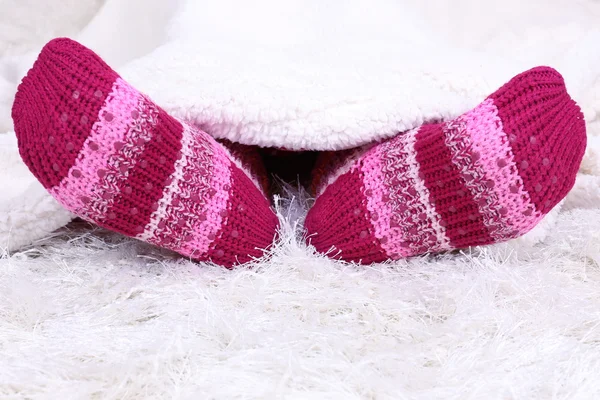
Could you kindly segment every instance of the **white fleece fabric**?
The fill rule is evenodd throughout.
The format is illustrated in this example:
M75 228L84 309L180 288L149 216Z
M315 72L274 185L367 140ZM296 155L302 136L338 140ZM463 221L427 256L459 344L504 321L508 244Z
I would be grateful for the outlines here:
M279 2L264 0L243 3L227 0L216 3L185 1L169 30L166 45L120 69L125 77L148 93L175 115L195 121L213 135L244 143L298 149L334 150L352 147L391 136L427 121L452 118L473 107L517 73L540 64L550 64L563 73L572 94L581 104L589 121L595 120L600 105L598 81L600 60L600 34L595 22L544 27L543 41L530 32L531 27L521 33L528 39L509 37L511 30L500 30L488 41L511 40L511 47L470 48L458 46L453 37L438 29L436 21L450 17L429 4L427 12L410 2L378 1L325 2L310 0ZM465 34L479 34L469 27L468 14L455 19L455 29L466 24ZM504 3L482 11L494 13L494 7L507 7ZM533 14L533 22L544 17Z
M37 1L19 2L7 0L0 2L0 111L0 130L11 131L10 109L16 86L32 63L43 42L56 35L69 35L95 50L133 84L174 115L194 122L216 137L251 144L292 149L342 149L389 137L430 120L447 120L471 108L515 74L541 63L555 67L564 75L570 92L582 107L588 123L590 143L573 199L571 204L597 204L600 175L600 143L598 139L600 115L600 31L596 22L600 16L600 3L589 0L576 0L480 2L474 0L417 2L384 0L319 1L315 0L198 1L188 0L89 0L64 5L64 14L54 7L49 15ZM13 133L9 132L1 145L4 156L0 162L0 184L9 188L0 195L0 246L14 250L51 232L72 218L49 197L19 163ZM21 21L29 12L32 16L29 25ZM26 26L37 26L27 38Z

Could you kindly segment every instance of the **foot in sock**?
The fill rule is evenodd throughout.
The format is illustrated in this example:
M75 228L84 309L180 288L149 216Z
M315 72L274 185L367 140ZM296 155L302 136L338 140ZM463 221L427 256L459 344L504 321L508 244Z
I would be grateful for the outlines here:
M316 200L306 219L307 239L320 251L342 260L369 263L504 241L521 236L533 228L572 188L586 145L585 125L581 111L567 93L561 74L548 67L537 67L515 77L474 109L449 122L422 126L367 149L352 152L345 164L319 177L320 187Z
M70 211L83 218L106 228L177 252L194 260L209 260L227 267L261 256L274 239L278 222L265 195L238 161L228 150L205 133L173 118L124 81L92 51L68 39L56 39L45 46L36 62L19 87L12 113L21 156L31 171L47 190Z

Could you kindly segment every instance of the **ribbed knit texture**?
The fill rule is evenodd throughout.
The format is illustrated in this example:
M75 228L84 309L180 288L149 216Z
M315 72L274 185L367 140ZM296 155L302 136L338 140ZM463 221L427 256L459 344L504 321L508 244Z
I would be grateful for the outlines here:
M253 182L258 170L252 174L244 170L243 163L235 159L228 150L205 133L173 118L123 80L92 51L69 39L55 39L45 46L34 65L19 87L12 111L21 156L31 171L48 191L70 211L83 218L111 230L170 249L196 260L210 260L227 267L262 256L264 249L271 245L276 233L278 220L261 188Z
M474 109L450 122L425 125L370 148L351 153L344 163L332 162L330 171L318 171L317 198L306 219L307 239L319 251L344 260L369 263L504 241L521 236L533 228L572 189L586 146L585 125L581 111L568 94L560 74L549 67L537 67L515 77Z

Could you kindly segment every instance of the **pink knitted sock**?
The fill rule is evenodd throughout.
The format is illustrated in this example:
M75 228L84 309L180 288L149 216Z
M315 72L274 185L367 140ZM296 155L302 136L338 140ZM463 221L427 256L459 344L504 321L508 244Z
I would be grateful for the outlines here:
M227 267L261 256L274 239L278 221L266 197L237 160L226 149L207 134L173 118L124 81L92 51L69 39L55 39L45 46L34 65L19 87L12 113L21 156L32 172L47 190L70 211L83 218L111 230L169 249L196 260L210 260Z
M503 241L521 236L535 226L572 188L586 145L585 125L581 111L567 93L563 79L559 73L549 67L539 67L518 75L474 109L447 123L424 125L380 144L353 152L348 161L324 177L315 203L306 220L308 239L319 251L344 260L368 263Z

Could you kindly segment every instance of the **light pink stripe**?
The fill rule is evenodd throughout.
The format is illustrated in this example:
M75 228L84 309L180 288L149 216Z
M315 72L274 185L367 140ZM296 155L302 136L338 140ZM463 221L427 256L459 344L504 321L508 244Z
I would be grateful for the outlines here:
M379 155L381 168L390 199L390 218L395 214L400 217L400 227L391 228L388 233L388 240L381 244L382 248L393 258L410 256L421 252L425 248L429 251L442 251L450 248L450 243L444 228L440 225L441 218L432 204L429 192L424 182L419 176L419 165L416 159L415 142L419 129L417 128L400 135L381 146ZM420 218L421 214L427 215L425 222Z
M491 235L497 239L512 237L511 231L517 230L520 234L530 230L543 216L538 212L530 212L536 209L528 194L523 188L523 182L518 172L513 153L506 134L503 130L502 122L498 115L498 111L492 100L488 99L462 117L466 124L466 128L470 136L473 150L479 153L480 157L478 164L482 167L485 174L485 180L494 182L494 187L489 191L494 194L490 199L491 212L497 213L505 226L509 226L513 229L499 229L492 231ZM515 187L519 187L516 193L512 191ZM526 211L530 216L525 216Z
M196 225L193 230L191 240L184 246L191 257L203 255L209 250L210 244L214 241L224 222L227 217L222 215L222 212L226 210L229 199L229 188L231 184L231 178L230 167L232 163L226 151L220 144L213 142L212 173L210 180L209 188L213 189L217 192L209 199L202 212L206 216L206 220Z
M75 163L67 175L58 186L52 189L53 195L61 201L67 208L80 215L89 215L90 209L90 203L85 200L99 203L91 208L102 210L104 206L98 188L107 185L111 185L112 177L109 170L102 178L97 172L101 170L105 171L109 166L111 158L117 152L114 146L115 142L123 142L133 122L132 111L136 110L141 100L140 94L133 88L119 78L115 82L107 99L98 116L74 116L78 121L82 118L97 118L90 135L84 143ZM108 120L104 117L109 114Z
M384 201L385 196L389 198L389 193L384 181L382 158L383 146L376 146L364 155L362 159L363 182L365 190L373 192L371 196L367 196L367 209L371 215L376 215L376 219L371 218L371 222L374 229L376 238L381 239L385 237L389 240L384 244L382 243L382 248L388 252L389 243L397 239L395 233L390 230L390 225L392 213L390 206L389 201Z

